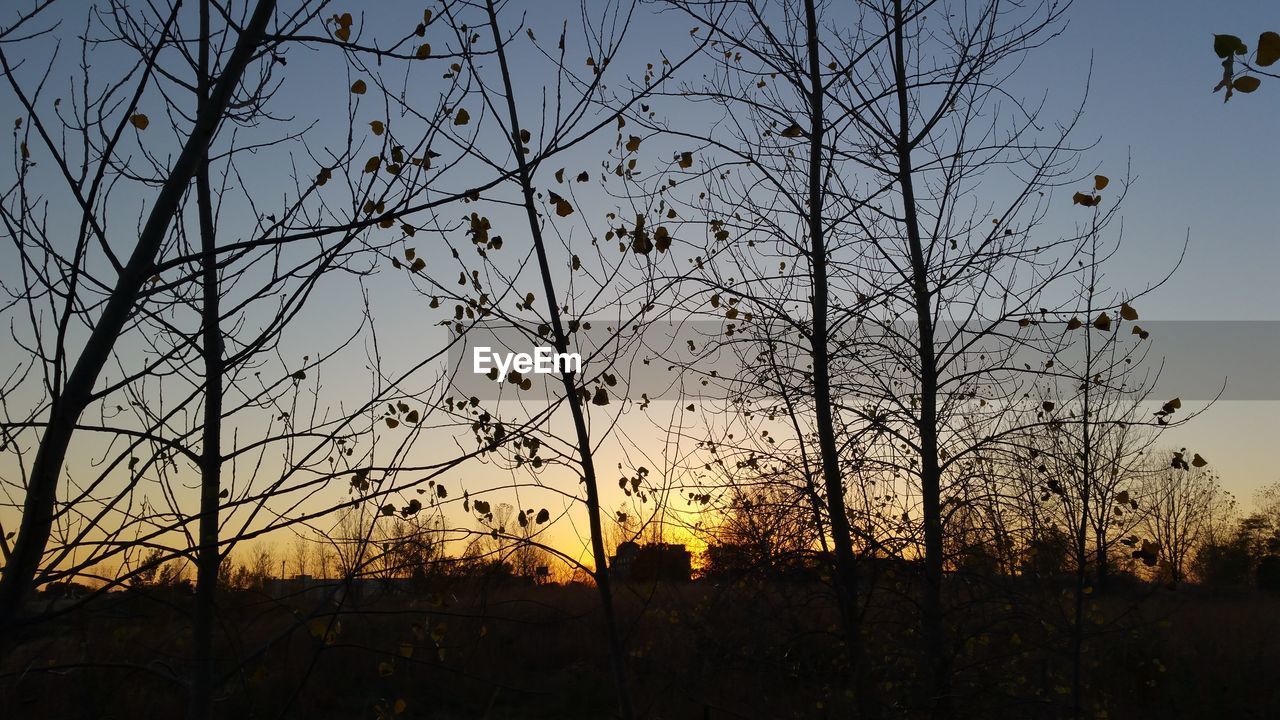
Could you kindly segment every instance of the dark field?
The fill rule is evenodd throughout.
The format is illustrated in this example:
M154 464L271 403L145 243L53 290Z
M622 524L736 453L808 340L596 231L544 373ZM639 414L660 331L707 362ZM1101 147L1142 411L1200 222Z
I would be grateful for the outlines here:
M304 597L281 601L246 592L223 596L219 645L223 681L216 695L215 716L223 718L607 718L615 713L596 595L589 585L493 585L465 582L439 591L335 604ZM683 585L624 587L621 602L632 689L638 711L646 718L837 718L856 713L887 718L928 716L917 673L920 655L909 597L877 591L869 608L854 693L834 635L835 614L825 590L816 584L699 581ZM1098 594L1089 607L1084 691L1090 718L1275 718L1280 712L1280 598L1258 592L1212 593L1192 587L1175 590L1136 584ZM114 594L32 633L5 666L0 698L9 718L113 718L180 717L186 697L181 680L191 632L181 613L190 601L180 593ZM1044 587L976 587L953 584L951 626L957 713L970 718L1043 718L1069 715L1069 594Z

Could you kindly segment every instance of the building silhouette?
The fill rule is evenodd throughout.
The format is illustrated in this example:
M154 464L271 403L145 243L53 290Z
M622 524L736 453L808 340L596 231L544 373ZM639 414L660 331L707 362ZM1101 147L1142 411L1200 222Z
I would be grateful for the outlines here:
M619 544L615 554L610 559L610 573L613 578L621 582L684 582L690 579L692 566L690 553L683 544L653 543L642 545L629 541Z

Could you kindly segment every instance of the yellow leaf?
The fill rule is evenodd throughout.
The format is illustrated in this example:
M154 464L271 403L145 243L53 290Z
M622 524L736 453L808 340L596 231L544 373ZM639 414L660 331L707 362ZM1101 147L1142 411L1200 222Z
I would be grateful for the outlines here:
M628 140L625 147L628 152L637 152L642 141L640 137L632 135Z
M1096 195L1091 195L1080 192L1076 192L1073 196L1073 204L1078 204L1087 207L1092 207L1097 205L1101 202L1101 197Z
M374 134L379 136L383 135L385 128L384 123L378 120L374 120L369 123L372 131Z
M417 48L415 55L417 59L427 59L431 53L431 48L429 44L424 43Z
M351 91L353 94L362 95L367 91L367 84L361 79L359 79L353 83L351 87Z
M1099 191L1105 188L1109 183L1109 178L1105 176L1101 175L1094 175L1095 183L1095 190Z
M139 130L145 130L149 124L149 118L144 114L138 113L130 116L130 123Z
M397 699L394 703L393 709L395 714L399 715L404 713L407 707L406 701L402 699Z
M456 126L466 125L469 121L469 114L466 109L459 109L455 115L454 124Z
M680 167L686 169L692 166L693 163L692 152L682 152L678 163Z
M394 664L391 662L383 661L378 664L378 672L379 676L386 677L392 675L395 669Z

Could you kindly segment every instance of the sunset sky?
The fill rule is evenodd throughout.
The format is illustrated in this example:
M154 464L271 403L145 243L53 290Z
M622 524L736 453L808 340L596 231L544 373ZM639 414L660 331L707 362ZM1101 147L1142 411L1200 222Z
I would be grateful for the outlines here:
M1138 291L1169 273L1186 241L1186 258L1170 280L1138 304L1144 321L1276 321L1280 306L1280 237L1276 192L1280 184L1280 147L1275 142L1275 119L1280 116L1280 80L1264 79L1260 90L1227 103L1210 91L1222 73L1212 51L1212 33L1234 33L1252 43L1259 31L1280 26L1280 9L1270 2L1120 2L1077 0L1068 27L1043 50L1032 53L1007 91L1032 101L1045 100L1045 118L1064 118L1088 92L1084 117L1074 136L1077 144L1097 144L1085 153L1082 167L1120 179L1133 172L1123 211L1123 246L1107 270L1108 287ZM1247 505L1256 489L1280 478L1274 458L1275 431L1280 417L1280 382L1268 368L1253 368L1254 387L1227 386L1230 400L1219 402L1188 426L1169 432L1163 445L1189 447L1208 458L1226 486ZM371 301L386 335L383 361L404 366L442 346L445 335L397 275L385 270L370 285ZM325 143L325 121L346 111L348 77L340 56L295 50L278 100L300 126L315 119L321 129L315 145ZM690 23L684 18L642 3L616 63L635 78L662 51L674 58L688 49ZM310 310L312 318L290 335L297 355L322 350L337 334L358 326L360 305L356 287L331 279ZM607 506L621 500L611 470L618 457L633 453L659 455L660 440L650 419L630 417L617 427L603 465ZM1206 324L1204 346L1183 367L1194 366L1195 379L1213 384L1229 373L1214 365L1215 355L1228 360L1239 351ZM541 4L526 22L540 37L555 37L564 17L576 18L579 2L558 0ZM546 63L535 57L518 55L515 65L521 92L539 92L548 79ZM416 4L389 2L365 11L370 30L420 14ZM359 347L339 359L327 377L360 377L368 349ZM516 212L494 208L491 213L512 245L527 243ZM565 155L558 165L598 169L600 146L590 144ZM1077 219L1064 188L1047 228L1067 228ZM1280 347L1280 322L1251 325L1269 347ZM248 181L269 196L284 179L264 171ZM445 261L448 251L422 242L417 250L432 263ZM224 214L223 236L236 235L235 208ZM452 480L454 487L480 484L469 470ZM365 390L362 379L341 392L354 400ZM1195 409L1202 396L1187 395L1188 409ZM371 111L361 111L359 122L378 117ZM1176 368L1180 358L1170 356L1165 363ZM516 43L516 53L528 52L527 44ZM1248 336L1225 333L1235 343ZM451 218L470 209L449 209Z

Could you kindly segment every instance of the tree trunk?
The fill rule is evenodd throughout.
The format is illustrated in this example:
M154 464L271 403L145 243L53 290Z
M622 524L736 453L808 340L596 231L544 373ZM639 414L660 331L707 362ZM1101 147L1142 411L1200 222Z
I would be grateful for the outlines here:
M1080 517L1076 540L1077 571L1076 576L1072 637L1072 717L1078 720L1083 716L1083 646L1085 591L1088 577L1087 558L1087 543L1092 484L1092 438L1090 430L1091 416L1091 390L1093 373L1092 336L1085 325L1085 371L1082 378L1083 402L1081 425L1081 498ZM1089 287L1086 319L1092 320L1094 311L1092 306L1095 277L1091 275ZM1098 551L1103 552L1100 544Z
M191 720L210 718L214 675L213 634L218 574L221 558L219 543L219 515L221 463L221 419L223 400L223 374L222 337L220 321L220 290L217 267L216 242L209 174L209 157L206 149L196 173L196 188L202 258L202 356L205 373L204 406L200 469L201 477L198 528L199 543L196 554L197 573L193 623L193 649L187 717ZM198 52L199 74L197 88L199 112L203 112L207 103L209 32L209 0L202 0L200 8L200 44Z
M586 491L586 503L594 566L594 578L600 597L605 620L607 640L620 717L624 720L632 720L634 715L627 684L625 655L615 609L602 527L599 491L590 438L582 402L576 390L575 372L567 371L560 375L571 413ZM510 126L513 153L518 163L518 176L523 196L523 203L537 258L557 352L568 353L568 343L556 299L557 295L539 219L531 171L521 150L520 123L510 72L493 0L487 0L486 6L502 76Z
M825 191L822 182L823 164L824 90L819 55L818 24L814 0L805 0L806 15L810 122L807 220L810 244L813 301L813 325L811 339L814 374L814 402L822 470L835 558L833 577L848 658L852 670L856 673L859 650L856 561L844 498L844 485L835 433L830 386L828 322L829 292L826 242L823 213Z
M938 720L952 717L953 709L950 694L950 666L944 622L942 587L944 571L943 529L941 506L941 470L938 430L938 368L934 338L932 304L923 239L916 207L913 179L912 150L903 28L904 18L901 0L894 0L894 46L895 80L899 119L896 147L898 179L902 196L904 222L908 240L917 326L917 352L920 365L920 409L917 426L919 436L920 472L924 537L924 585L921 609L922 632L928 669L926 673L927 689L932 705L931 715Z
M1108 547L1106 540L1106 531L1104 527L1095 533L1095 574L1096 578L1095 583L1096 587L1099 591L1105 588L1109 579L1109 570Z

